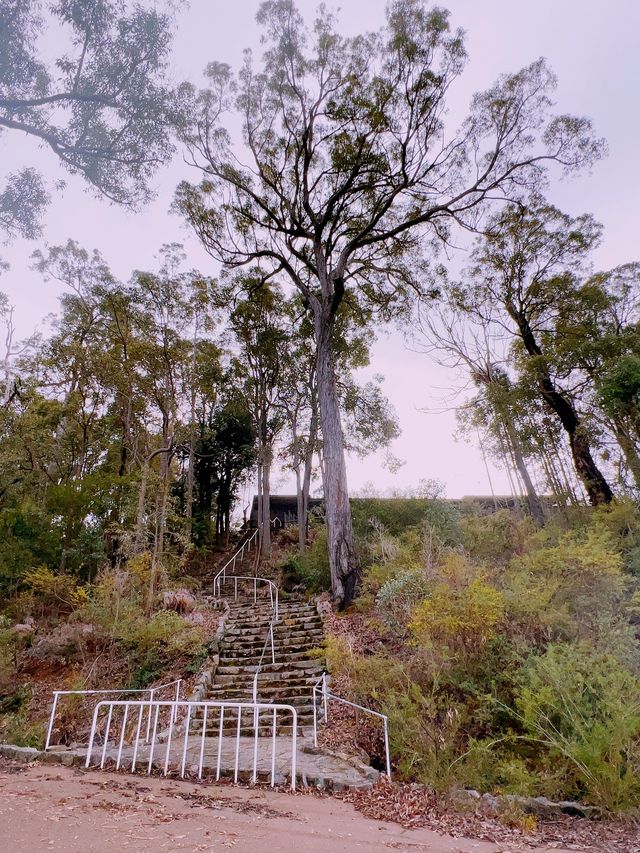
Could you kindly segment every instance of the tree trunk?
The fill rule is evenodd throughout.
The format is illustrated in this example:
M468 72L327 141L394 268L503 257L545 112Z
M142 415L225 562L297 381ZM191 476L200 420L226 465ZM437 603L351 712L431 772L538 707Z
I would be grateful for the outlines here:
M260 521L262 526L261 541L261 556L267 560L271 555L271 515L270 492L271 448L267 447L261 447L262 461L262 481L261 485L262 499L262 516Z
M569 399L555 388L549 372L542 362L542 352L536 340L532 329L527 319L510 305L509 312L518 325L521 338L529 357L541 359L538 369L538 386L543 398L551 410L556 414L568 436L575 469L587 493L590 503L594 506L612 502L613 493L603 475L597 466L591 454L589 442L575 408Z
M527 497L527 505L531 516L536 523L543 525L545 521L545 517L542 505L536 491L526 465L519 436L512 423L508 417L504 417L504 423L505 429L513 455L514 462L526 491Z
M330 568L333 596L341 608L346 607L354 598L359 569L356 555L348 490L344 444L337 393L332 343L333 321L323 311L317 310L315 318L315 330L317 350L317 371L320 420L323 442L324 493Z
M304 513L304 502L302 480L301 475L300 466L298 463L294 468L296 479L297 522L298 528L298 547L300 555L304 553L306 545L306 525Z
M628 468L634 479L636 486L640 489L640 457L635 443L624 426L617 421L613 421L613 429L616 440L622 451Z

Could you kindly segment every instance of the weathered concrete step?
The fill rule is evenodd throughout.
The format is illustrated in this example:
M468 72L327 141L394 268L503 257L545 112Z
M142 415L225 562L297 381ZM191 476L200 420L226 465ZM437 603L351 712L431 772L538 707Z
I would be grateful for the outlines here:
M313 634L323 634L322 624L317 624L305 625L297 623L290 625L283 625L280 623L274 624L274 635L281 636L295 636L302 635L306 633ZM259 626L255 627L253 626L226 626L224 635L225 639L240 637L251 637L255 636L266 637L268 633L268 626L263 627Z
M256 633L265 633L269 630L272 620L268 619L264 621L252 619L242 620L228 619L225 624L225 632L235 632L244 631ZM315 617L311 617L303 619L294 618L273 622L274 630L282 630L286 631L307 629L310 630L323 630L323 623Z
M263 662L261 669L261 674L288 672L301 670L321 673L323 669L322 662L312 659L307 659L271 662ZM248 664L236 665L230 664L226 661L221 660L216 672L216 674L229 675L251 673L255 673L258 669L258 664Z
M307 638L316 640L324 638L324 632L319 628L311 628L308 630L301 628L293 628L282 631L277 628L274 631L274 639L285 640L294 640L298 639L303 640ZM234 642L239 642L246 641L257 642L262 639L263 644L267 637L267 631L243 631L235 630L233 631L225 631L224 638L224 642L228 645Z
M235 649L231 648L220 654L220 666L251 666L260 663L260 654L240 656L234 656ZM280 652L277 656L277 662L284 662L309 661L319 662L325 669L325 662L323 658L310 658L307 651L293 652L284 653Z
M274 645L276 649L276 655L280 649L286 652L308 650L315 648L321 648L324 641L324 634L318 637L286 638L277 638L277 644L274 638ZM255 642L238 640L233 643L227 643L223 642L222 649L223 652L232 650L239 653L246 651L260 654L264 646L264 642L254 641Z
M286 673L266 675L259 677L259 683L262 688L274 686L280 686L286 684L292 687L297 687L307 685L314 685L318 680L316 675L312 675L305 677L301 676L300 673ZM254 679L254 674L239 675L226 675L216 676L213 686L210 689L230 687L237 687L253 685Z

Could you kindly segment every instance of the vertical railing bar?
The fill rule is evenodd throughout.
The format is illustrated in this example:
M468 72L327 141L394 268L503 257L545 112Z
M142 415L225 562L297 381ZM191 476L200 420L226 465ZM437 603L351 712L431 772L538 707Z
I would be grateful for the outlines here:
M109 707L105 732L104 745L103 743L102 755L101 759L100 768L103 769L105 761L108 739L112 716L113 706L112 702Z
M297 711L292 707L293 724L292 743L292 757L291 784L292 790L296 789L297 756Z
M122 751L124 743L125 733L128 716L130 702L126 702L124 710L123 720L122 725L122 730L120 738L117 756L116 765L116 770L119 770L121 759Z
M238 717L236 739L235 766L234 764L234 784L236 784L238 780L239 756L240 745L241 723L242 707L238 704Z
M87 755L85 765L86 768L89 768L95 735L97 724L98 715L101 707L102 703L98 702L96 705L93 716L89 742L87 750Z
M140 704L139 712L138 721L135 740L134 749L132 757L131 772L134 772L136 763L138 750L139 746L139 740L141 731L143 714L144 704Z
M317 741L317 700L316 685L314 685L313 690L313 736L314 746L316 749L318 744Z
M273 625L273 621L270 625L271 648L272 654L272 664L275 664L275 653L274 642Z
M326 673L323 673L322 681L323 683L323 703L324 719L325 725L328 721L328 708L327 685L327 678Z
M54 690L54 696L50 718L47 733L44 751L48 751L50 744L51 734L52 734L55 717L59 696L59 692Z
M203 771L204 753L205 747L206 731L208 707L205 703L203 713L203 725L201 742L199 760L198 778L201 779Z
M155 690L151 688L149 698L149 704L147 724L145 742L149 743L151 728L152 705L154 698Z
M254 737L253 760L253 766L252 783L255 784L257 779L257 767L258 745L259 715L259 706L255 704L254 711Z
M386 762L387 776L390 781L391 778L391 773L390 752L389 748L388 727L388 720L386 716L385 716L383 721L384 725L384 738L385 744Z
M254 601L254 605L257 601L257 578L254 578L254 597L253 595Z
M191 704L188 704L187 709L187 714L185 728L185 737L182 760L181 773L181 777L184 778L187 754L189 733L190 720L191 716Z
M274 787L275 783L276 750L276 743L277 721L277 710L275 707L273 710L272 745L272 750L271 773L271 787Z
M164 772L165 777L168 773L168 769L173 730L174 722L174 707L173 702L170 707L169 730L167 741L167 745L165 757Z
M216 781L219 781L220 776L221 760L222 749L223 731L223 726L225 706L223 704L220 709L220 725L219 732L218 753L217 758L216 777Z
M176 705L174 707L174 716L173 718L175 723L177 721L178 703L180 700L180 693L182 678L177 679L176 685L175 698Z
M157 729L158 719L160 707L157 702L155 705L155 710L153 730L150 744L147 774L148 775L151 773L155 744Z

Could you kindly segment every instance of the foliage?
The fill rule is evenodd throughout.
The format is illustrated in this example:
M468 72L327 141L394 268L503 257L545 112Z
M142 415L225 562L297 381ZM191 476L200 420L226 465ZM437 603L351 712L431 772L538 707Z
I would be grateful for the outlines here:
M166 80L166 63L171 41L171 23L168 13L136 6L128 15L115 0L93 0L87 3L70 2L64 3L4 0L0 6L0 129L21 131L49 148L69 172L82 175L93 188L113 201L128 204L150 197L149 180L157 166L171 154L170 130L177 104ZM29 167L9 175L5 187L0 189L0 227L7 233L32 237L37 233L39 213L49 200L45 185L37 171ZM63 44L70 49L46 62L49 53L42 41L47 31L57 34L48 43Z
M309 592L320 592L330 589L331 581L327 544L327 531L324 525L312 527L312 541L304 554L294 556L289 558L288 565L288 570L293 571Z
M535 531L529 519L520 520L510 511L505 509L487 516L480 516L473 514L464 515L460 521L463 546L473 558L480 561L499 562L509 558L522 551L528 536Z
M325 650L329 668L360 702L388 714L395 772L438 788L461 786L511 793L583 800L615 813L640 804L640 655L637 642L638 582L628 571L628 559L636 545L638 510L629 502L611 506L576 511L569 520L560 512L538 531L530 522L503 511L491 516L462 516L457 527L459 540L454 547L425 548L425 529L419 523L392 536L378 526L369 542L371 560L362 583L366 593L356 618L379 626L375 654L359 643L360 621L351 640L342 626L339 638L330 637Z
M423 571L402 571L382 585L375 599L377 609L383 621L392 629L401 632L406 629L416 605L425 598L430 591L430 584Z
M523 684L516 701L526 736L536 745L538 763L555 777L562 790L572 796L580 796L613 812L636 804L640 796L640 681L626 670L611 656L602 654L585 645L550 645L542 657L533 658L523 671Z
M493 638L504 615L505 606L503 594L480 578L475 578L467 585L458 588L448 583L438 583L431 589L428 597L415 607L412 620L409 627L415 642L437 647L453 657L457 655L467 657L481 655L483 648L489 640Z

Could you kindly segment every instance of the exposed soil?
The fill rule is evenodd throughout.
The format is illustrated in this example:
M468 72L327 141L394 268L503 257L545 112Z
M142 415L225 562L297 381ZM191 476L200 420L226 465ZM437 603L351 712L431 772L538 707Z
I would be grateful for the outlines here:
M44 850L87 851L218 851L235 848L243 853L332 853L393 850L411 853L503 853L584 850L588 847L553 843L532 847L520 842L506 844L440 834L429 828L409 829L398 824L373 819L358 812L349 803L323 796L214 785L199 785L162 778L149 778L68 768L17 764L0 758L0 819L3 830L3 847L13 853L37 853ZM631 851L640 847L598 848L603 853L608 850Z

